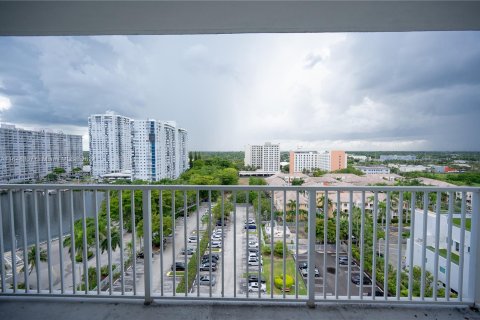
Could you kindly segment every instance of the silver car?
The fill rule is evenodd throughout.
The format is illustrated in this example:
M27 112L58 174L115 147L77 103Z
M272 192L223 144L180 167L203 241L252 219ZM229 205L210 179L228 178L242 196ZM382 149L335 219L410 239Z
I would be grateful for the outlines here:
M216 282L216 276L214 275L212 275L211 280L209 275L200 275L199 280L198 280L200 285L206 285L215 286Z

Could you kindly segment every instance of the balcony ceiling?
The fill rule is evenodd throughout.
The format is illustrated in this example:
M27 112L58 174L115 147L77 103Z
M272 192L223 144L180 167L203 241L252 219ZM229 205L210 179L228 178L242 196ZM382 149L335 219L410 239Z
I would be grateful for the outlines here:
M260 2L248 1L106 1L99 2L83 1L17 1L0 1L0 35L6 36L49 35L173 34L251 33L318 32L358 32L405 31L480 30L480 1L474 1L264 1Z

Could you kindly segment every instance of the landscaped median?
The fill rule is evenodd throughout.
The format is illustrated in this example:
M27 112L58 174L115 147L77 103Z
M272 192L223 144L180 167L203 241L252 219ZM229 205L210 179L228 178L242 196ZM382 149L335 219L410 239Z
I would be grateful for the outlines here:
M295 285L294 281L295 277L295 273L297 273L298 289L298 295L306 295L307 293L306 287L301 275L296 267L296 265L292 255L287 251L287 255L285 259L285 272L287 276L286 279L286 288L285 293L288 295L295 295ZM271 254L268 253L268 250L264 250L263 257L263 275L266 281L267 293L270 294L271 271ZM276 277L282 277L283 273L283 258L273 255L273 274L274 282ZM278 295L283 294L282 288L283 284L283 280L280 286L273 286L274 294ZM290 276L293 280L293 284L288 288L288 280ZM274 250L275 253L279 250ZM251 274L255 274L253 271Z
M191 290L194 281L197 275L198 265L198 254L203 255L207 248L210 239L211 231L210 227L204 232L199 244L199 248L194 252L189 261L187 269L188 275L187 274L188 282L187 286L185 280L184 272L182 272L182 276L180 281L176 289L176 293L183 293L188 292ZM176 273L178 276L178 271ZM173 271L172 274L173 277Z

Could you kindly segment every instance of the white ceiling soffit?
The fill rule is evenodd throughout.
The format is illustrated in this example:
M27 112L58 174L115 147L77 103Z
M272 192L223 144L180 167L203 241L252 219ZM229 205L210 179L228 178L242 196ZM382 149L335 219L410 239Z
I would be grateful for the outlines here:
M123 34L191 34L241 33L326 32L349 32L463 30L480 30L480 1L474 1L96 1L0 1L0 35L6 36L49 35L100 35Z

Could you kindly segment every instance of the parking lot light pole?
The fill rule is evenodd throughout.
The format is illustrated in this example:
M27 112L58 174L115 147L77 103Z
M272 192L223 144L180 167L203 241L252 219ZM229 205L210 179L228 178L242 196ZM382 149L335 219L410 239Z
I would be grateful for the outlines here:
M307 302L307 306L311 308L315 308L315 282L314 278L315 262L315 252L316 230L316 191L309 190L309 198L308 217L308 258L307 291L308 297Z

